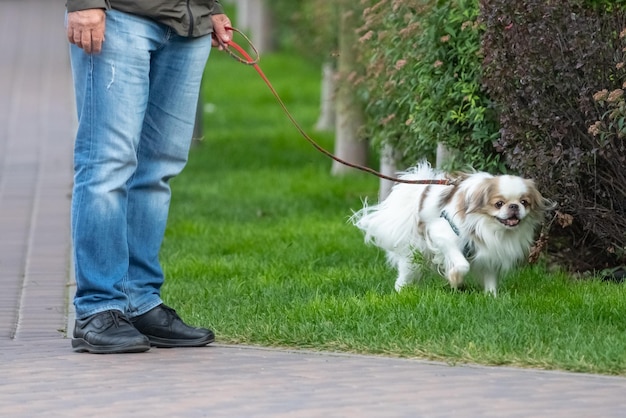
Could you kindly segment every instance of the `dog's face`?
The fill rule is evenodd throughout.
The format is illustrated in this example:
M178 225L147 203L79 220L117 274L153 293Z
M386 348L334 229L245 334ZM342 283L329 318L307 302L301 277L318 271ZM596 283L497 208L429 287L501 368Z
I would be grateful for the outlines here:
M533 181L510 175L504 175L495 177L486 178L477 185L474 191L466 196L468 212L482 214L492 219L496 223L507 229L514 229L523 223L525 218L531 218L534 223L539 221L542 213L553 205L539 193Z

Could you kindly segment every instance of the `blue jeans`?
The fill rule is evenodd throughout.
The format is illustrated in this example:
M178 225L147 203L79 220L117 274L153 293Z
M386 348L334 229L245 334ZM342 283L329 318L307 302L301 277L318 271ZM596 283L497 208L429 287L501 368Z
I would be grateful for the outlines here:
M170 200L169 180L180 173L187 161L193 130L201 78L211 49L211 37L187 38L179 36L166 26L141 17L115 11L107 11L105 43L100 54L90 56L72 44L70 54L79 121L74 150L74 183L72 201L72 234L77 291L74 300L77 318L81 319L104 310L117 309L131 317L143 314L161 303L160 291L164 278L158 257L166 225Z

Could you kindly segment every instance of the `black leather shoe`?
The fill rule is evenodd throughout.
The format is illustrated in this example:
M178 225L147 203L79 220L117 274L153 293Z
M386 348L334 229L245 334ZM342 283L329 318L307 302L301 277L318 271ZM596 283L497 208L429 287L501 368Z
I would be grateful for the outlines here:
M161 304L144 314L131 319L132 323L138 331L147 336L152 345L161 348L184 347L197 347L207 345L215 340L214 332L208 329L192 327L185 324L175 311L175 310L163 304Z
M79 352L86 352L98 354L127 353L143 352L150 349L150 343L148 338L135 329L126 316L119 311L115 310L109 310L95 314L84 319L76 319L72 342L73 350Z

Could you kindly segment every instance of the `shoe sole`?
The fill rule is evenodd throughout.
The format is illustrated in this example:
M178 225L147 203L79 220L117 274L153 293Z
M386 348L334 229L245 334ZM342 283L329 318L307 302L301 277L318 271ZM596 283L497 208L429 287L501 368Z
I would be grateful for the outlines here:
M147 351L150 349L150 345L145 343L133 343L116 345L100 346L94 346L83 339L77 338L72 340L71 344L75 352L86 352L94 354L107 354L130 353L138 353Z
M215 337L212 335L206 337L195 339L169 339L151 336L147 335L151 345L158 348L169 348L192 347L202 347L207 345L215 341Z

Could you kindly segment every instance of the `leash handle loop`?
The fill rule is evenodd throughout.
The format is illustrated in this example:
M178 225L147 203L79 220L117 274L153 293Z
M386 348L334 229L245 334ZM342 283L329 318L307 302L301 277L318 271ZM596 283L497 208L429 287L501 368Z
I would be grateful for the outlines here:
M237 33L243 37L254 52L255 58L253 58L240 46L232 40L226 43L217 38L217 42L222 48L226 52L233 58L239 62L253 67L268 87L288 118L303 137L315 148L320 152L339 163L374 175L380 178L397 183L416 184L451 185L455 183L453 179L441 179L413 180L403 179L386 175L368 167L346 161L336 156L322 147L309 136L291 114L275 89L258 64L260 56L258 51L248 37L246 37L240 30L226 26L225 30L230 30ZM239 55L231 51L230 47L236 50Z
M248 46L252 49L255 58L251 57L244 49L232 40L225 44L220 38L216 37L218 43L226 53L228 53L232 58L241 63L247 65L256 65L260 59L260 55L258 51L254 45L248 37L238 29L230 27L225 27L226 30L232 31L240 35L247 42ZM232 51L230 47L231 47L237 51L241 55L238 55Z

